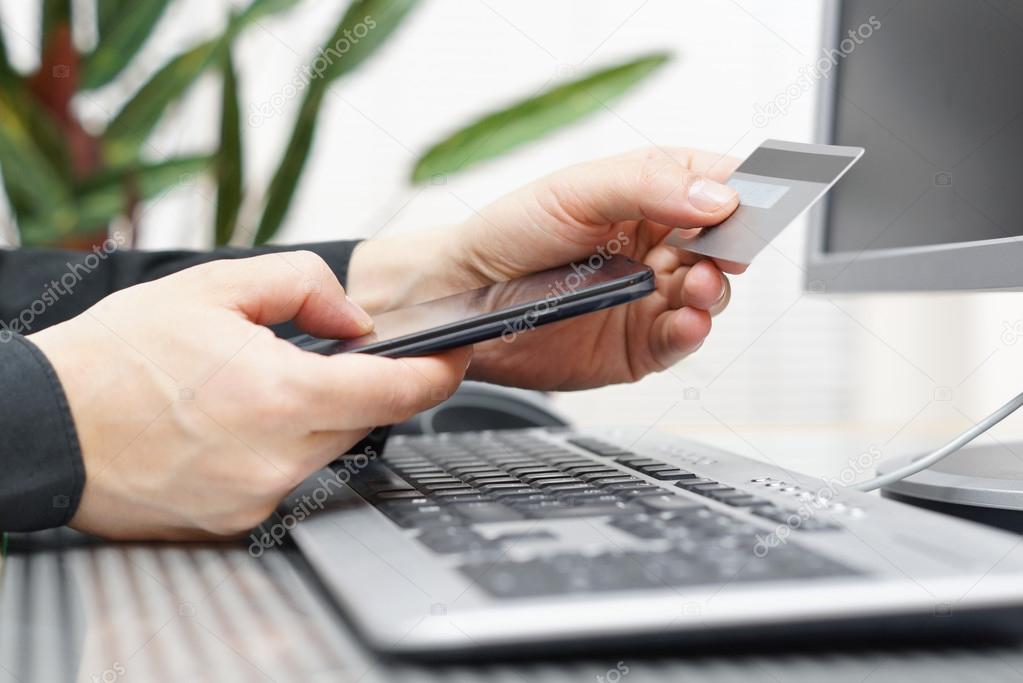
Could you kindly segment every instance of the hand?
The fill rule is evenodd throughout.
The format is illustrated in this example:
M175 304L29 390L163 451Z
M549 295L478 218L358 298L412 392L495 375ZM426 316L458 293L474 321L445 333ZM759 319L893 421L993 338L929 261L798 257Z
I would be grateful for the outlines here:
M362 335L373 327L367 315L346 299L344 290L323 260L309 252L285 252L241 260L213 262L113 294L78 317L30 336L52 363L65 389L78 433L87 479L72 528L116 539L174 539L235 536L267 519L281 499L305 478L361 439L372 427L401 421L447 397L461 380L471 355L467 349L436 356L398 360L359 354L325 357L299 350L261 326L291 320L311 334L341 338Z
M497 340L478 345L469 374L472 378L540 389L579 389L637 380L648 374L669 367L700 347L710 330L712 317L727 305L730 289L722 270L742 272L743 266L713 261L662 244L671 229L713 226L728 217L738 205L737 193L723 182L739 163L731 158L685 149L650 149L567 168L507 195L454 229L424 235L366 242L357 249L350 268L349 283L352 296L375 312L505 280L588 257L601 250L616 251L645 263L655 271L657 292L637 302L535 329L508 342Z

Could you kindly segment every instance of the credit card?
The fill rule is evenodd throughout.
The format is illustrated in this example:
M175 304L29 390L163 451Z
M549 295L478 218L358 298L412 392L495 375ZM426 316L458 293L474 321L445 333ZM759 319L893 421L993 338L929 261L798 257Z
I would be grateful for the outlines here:
M740 165L726 183L738 191L740 203L735 212L720 225L703 229L696 237L687 238L678 230L672 231L665 240L667 244L695 253L747 265L786 227L821 198L864 153L864 148L767 140Z

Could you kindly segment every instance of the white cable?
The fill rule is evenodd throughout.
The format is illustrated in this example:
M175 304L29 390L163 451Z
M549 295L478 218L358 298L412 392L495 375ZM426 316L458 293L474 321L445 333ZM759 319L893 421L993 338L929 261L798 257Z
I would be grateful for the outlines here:
M957 451L1023 406L1023 393L1020 393L994 412L956 437L944 446L929 454L915 459L907 465L880 476L850 486L849 488L862 491L870 491L898 481L917 473L932 466L946 457Z

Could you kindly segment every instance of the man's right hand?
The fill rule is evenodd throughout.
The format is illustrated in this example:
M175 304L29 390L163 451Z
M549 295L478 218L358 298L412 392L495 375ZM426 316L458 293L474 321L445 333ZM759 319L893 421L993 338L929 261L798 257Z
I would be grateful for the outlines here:
M334 274L320 257L308 252L283 252L246 259L213 262L115 293L81 315L29 337L53 364L66 392L78 434L86 472L85 489L70 526L85 532L116 539L175 539L240 536L267 518L283 497L309 475L358 442L372 427L400 422L440 402L456 389L471 358L469 348L429 357L391 359L356 353L325 357L306 352L275 336L264 326L290 320L311 334L342 339L371 331L370 317L349 301Z

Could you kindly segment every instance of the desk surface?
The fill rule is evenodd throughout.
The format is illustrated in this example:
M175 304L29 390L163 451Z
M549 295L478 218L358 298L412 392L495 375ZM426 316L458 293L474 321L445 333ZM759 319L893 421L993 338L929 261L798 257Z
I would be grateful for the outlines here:
M573 661L428 667L389 663L376 659L359 643L296 551L286 547L253 559L242 545L103 544L65 530L14 537L0 583L0 682L114 681L358 681L363 683L417 681L574 682L645 683L649 681L873 681L1023 681L1023 644L962 648L860 650L836 641L834 651L734 653L651 658L627 651L609 651L584 661Z

